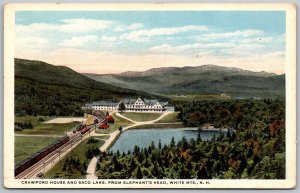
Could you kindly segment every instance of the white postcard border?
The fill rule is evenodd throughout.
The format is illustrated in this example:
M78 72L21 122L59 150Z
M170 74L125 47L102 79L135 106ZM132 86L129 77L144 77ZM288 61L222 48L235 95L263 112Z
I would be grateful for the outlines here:
M7 188L294 188L296 185L296 9L294 4L284 3L185 3L89 3L63 3L59 4L51 3L17 3L13 4L6 4L4 11L4 113L4 186ZM13 128L14 120L14 39L15 12L21 10L37 10L41 11L52 10L71 10L78 11L82 10L101 11L174 11L182 10L187 11L195 11L206 10L215 11L219 10L228 11L272 11L277 10L286 11L286 64L285 68L286 78L286 179L282 180L244 180L240 179L228 180L148 180L65 180L22 180L14 179L14 132ZM154 184L154 182L165 182L170 183L170 181L184 181L186 184L177 184L173 185L167 184ZM153 184L129 184L129 182L146 181ZM199 184L187 184L187 181L193 181ZM93 184L101 181L106 182L106 184ZM27 184L27 182L37 182L37 184ZM90 182L92 184L80 184L80 182L86 183ZM114 184L120 181L122 184ZM55 184L61 182L66 184Z

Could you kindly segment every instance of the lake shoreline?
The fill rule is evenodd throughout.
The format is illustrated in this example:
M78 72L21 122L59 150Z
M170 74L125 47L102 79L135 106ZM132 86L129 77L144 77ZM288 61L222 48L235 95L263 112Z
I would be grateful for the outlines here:
M156 127L142 128L144 127L138 128L138 126L135 127L129 128L125 131L136 130L180 130L193 131L208 132L215 131L228 132L228 129L224 128L222 129L216 128L204 129L200 129L200 130L196 127L168 127L170 128L166 127L160 128L158 127L154 128Z
M137 128L133 129L129 128L122 132L118 134L118 135L109 146L107 149L109 151L114 151L119 150L122 152L132 151L135 145L142 148L148 147L153 141L157 146L159 141L164 145L168 145L173 137L178 141L185 137L189 140L192 138L196 139L198 135L198 128L194 127L185 127L183 128L149 128L147 129L143 128L139 129ZM214 136L223 135L227 132L227 129L208 129L204 130L200 130L202 140L211 140ZM131 132L125 132L129 130Z

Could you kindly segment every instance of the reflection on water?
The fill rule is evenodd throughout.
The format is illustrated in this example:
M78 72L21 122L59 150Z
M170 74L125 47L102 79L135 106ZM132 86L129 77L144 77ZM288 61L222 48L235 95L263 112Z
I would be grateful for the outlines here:
M198 130L188 130L188 128L186 129L138 129L126 131L122 133L120 137L112 147L110 150L114 152L118 150L121 152L127 152L128 150L132 151L133 150L135 145L139 146L140 148L144 148L150 146L153 140L155 144L157 146L160 139L162 145L166 145L165 144L169 145L171 141L171 140L173 136L175 140L177 143L179 139L180 141L184 136L188 141L192 138L196 139L198 134ZM214 136L212 135L218 136L218 135L223 132L217 131L204 131L200 133L203 140L209 140Z

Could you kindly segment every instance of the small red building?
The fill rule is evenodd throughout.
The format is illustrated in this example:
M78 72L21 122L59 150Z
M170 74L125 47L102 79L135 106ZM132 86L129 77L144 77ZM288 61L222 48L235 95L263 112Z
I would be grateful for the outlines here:
M114 118L110 115L108 116L107 117L107 122L110 123L114 123Z
M109 129L109 124L108 126L106 122L105 122L103 123L99 126L99 129Z

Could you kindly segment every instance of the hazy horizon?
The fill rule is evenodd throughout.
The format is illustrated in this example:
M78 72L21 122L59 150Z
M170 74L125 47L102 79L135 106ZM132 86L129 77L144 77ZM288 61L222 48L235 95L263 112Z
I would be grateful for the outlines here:
M54 65L57 66L61 66L68 67L77 72L83 74L94 74L105 75L109 75L120 74L128 72L143 72L148 71L153 69L166 68L178 68L193 67L210 66L214 66L230 68L234 68L243 70L247 70L242 68L236 67L230 67L218 65L212 64L202 64L204 65L192 66L187 66L189 65L178 67L179 66L175 66L163 67L165 66L151 68L143 70L132 70L124 71L116 73L103 73L85 72L80 72L74 69L73 69L67 65ZM273 74L271 73L278 75L282 75L286 73L279 74L272 72L262 71L258 71L248 70L246 71L257 72L263 72ZM35 60L33 59L17 58L18 59L31 60ZM46 62L47 63L53 65L53 64ZM40 62L44 62L46 61L42 61Z

